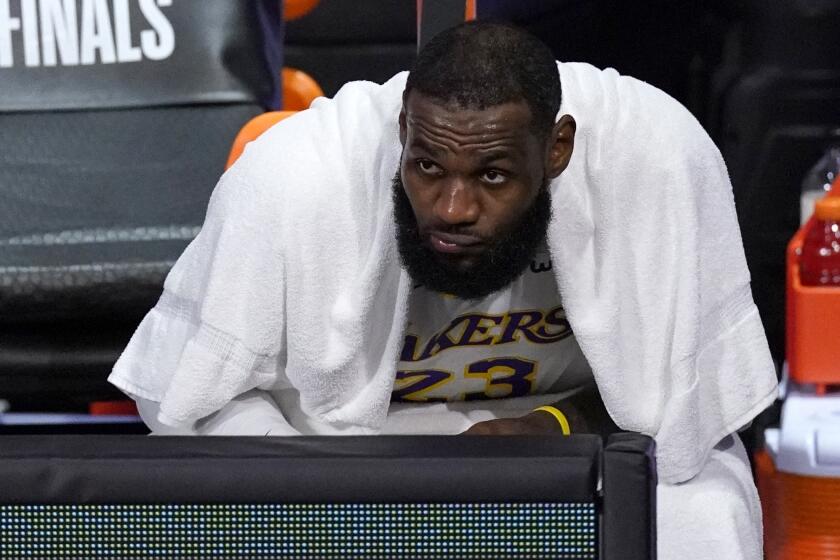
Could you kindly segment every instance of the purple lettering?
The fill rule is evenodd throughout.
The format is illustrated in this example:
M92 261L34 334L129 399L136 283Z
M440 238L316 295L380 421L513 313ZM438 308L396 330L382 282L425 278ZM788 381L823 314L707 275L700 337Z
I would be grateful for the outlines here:
M552 310L545 316L544 323L536 330L536 334L541 337L543 342L553 342L561 340L570 336L572 332L570 325L566 317L565 311L561 305ZM551 331L546 327L550 325L558 328L555 330Z
M448 382L452 376L451 372L430 369L426 370L411 371L403 370L397 371L396 378L396 384L406 383L405 385L392 391L391 402L446 402L448 399L441 397L428 397L424 395L435 388Z
M403 345L400 357L400 361L407 362L411 362L419 360L415 356L416 351L419 340L417 336L407 334L404 339L404 345Z
M510 398L524 396L531 393L536 373L536 362L519 358L495 358L478 361L470 364L465 372L465 377L480 377L486 380L484 391L465 394L465 400L478 400L498 398ZM493 374L503 374L497 377Z
M495 326L500 324L505 316L497 316L477 314L472 314L463 316L467 323L461 337L456 343L457 346L489 345L493 343L494 335L487 335L487 332ZM482 324L488 322L492 324Z
M450 323L443 331L431 337L429 341L417 361L424 360L442 351L457 345L458 344L449 337L449 333L455 329L460 323L464 321L467 316L462 316L454 319Z
M508 321L502 334L493 344L504 344L517 341L519 339L517 332L522 332L529 341L538 343L543 342L531 329L540 323L542 319L542 312L535 310L521 311L511 312L508 316Z

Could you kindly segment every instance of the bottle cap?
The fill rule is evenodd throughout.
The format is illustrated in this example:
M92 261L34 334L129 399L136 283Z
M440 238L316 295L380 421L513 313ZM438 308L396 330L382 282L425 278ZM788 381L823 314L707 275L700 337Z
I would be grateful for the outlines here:
M818 220L840 220L840 197L832 196L826 196L816 202L814 214Z

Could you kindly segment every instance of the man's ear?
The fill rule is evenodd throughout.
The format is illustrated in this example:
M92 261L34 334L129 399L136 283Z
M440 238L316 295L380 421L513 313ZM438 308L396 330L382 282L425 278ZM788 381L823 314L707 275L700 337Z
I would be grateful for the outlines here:
M399 122L399 138L402 146L405 147L406 138L407 134L406 123L406 114L405 105L403 105L400 112L398 120Z
M573 151L576 128L576 123L573 117L569 115L564 115L560 119L554 126L551 131L547 148L546 163L546 176L552 179L560 175L567 167Z

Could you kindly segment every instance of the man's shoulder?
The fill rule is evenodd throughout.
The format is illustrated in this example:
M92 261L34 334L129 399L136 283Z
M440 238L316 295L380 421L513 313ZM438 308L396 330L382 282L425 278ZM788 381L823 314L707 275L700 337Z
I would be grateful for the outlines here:
M318 172L338 172L335 166L344 163L356 168L359 158L369 155L372 162L384 150L398 143L398 119L407 72L401 72L383 84L363 81L348 82L332 98L318 97L307 110L301 111L277 123L247 145L238 165L261 175L263 180L276 181L287 173L303 177Z
M270 212L281 212L287 216L300 213L314 217L343 214L350 208L361 218L373 209L359 208L358 201L379 200L390 193L390 182L399 163L400 146L398 134L398 118L405 75L399 74L386 83L354 82L347 84L332 98L317 99L310 108L280 121L247 145L239 159L226 173L222 182L233 185L240 195L248 197L255 204L265 204Z

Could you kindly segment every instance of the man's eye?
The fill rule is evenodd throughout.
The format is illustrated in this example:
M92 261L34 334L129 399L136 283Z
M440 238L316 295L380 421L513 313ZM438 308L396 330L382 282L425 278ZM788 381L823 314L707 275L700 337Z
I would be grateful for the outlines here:
M481 179L488 184L492 184L496 185L504 183L508 179L505 175L499 172L494 170L490 170L482 174Z
M417 160L417 165L420 171L425 174L430 175L438 175L441 171L440 167L433 162L429 160Z

